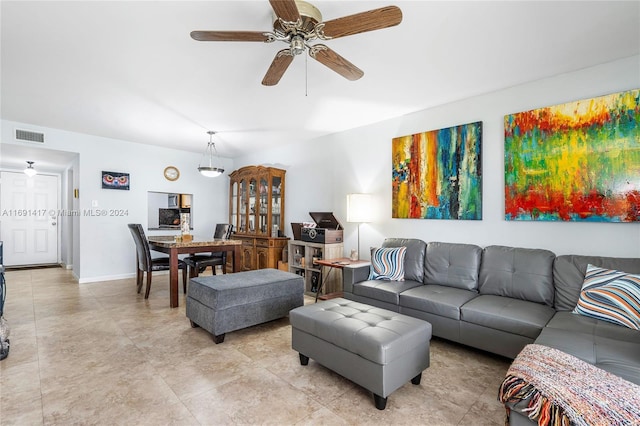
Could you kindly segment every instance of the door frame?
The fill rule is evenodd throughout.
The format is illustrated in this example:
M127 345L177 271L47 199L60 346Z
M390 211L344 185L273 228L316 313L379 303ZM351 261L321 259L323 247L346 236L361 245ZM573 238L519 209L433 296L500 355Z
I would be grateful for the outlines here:
M54 172L38 172L39 175L55 176L57 177L56 192L56 198L58 206L58 211L63 210L67 210L63 207L62 184L63 174ZM60 221L60 214L56 218L57 225L56 228L56 240L57 238L56 247L56 260L55 264L61 265L62 243L62 227ZM8 168L0 170L0 171L5 172L23 173L23 170ZM16 266L17 268L28 267L32 265ZM3 191L2 183L0 180L0 191ZM43 265L45 264L33 264L32 266ZM2 238L1 234L0 238Z

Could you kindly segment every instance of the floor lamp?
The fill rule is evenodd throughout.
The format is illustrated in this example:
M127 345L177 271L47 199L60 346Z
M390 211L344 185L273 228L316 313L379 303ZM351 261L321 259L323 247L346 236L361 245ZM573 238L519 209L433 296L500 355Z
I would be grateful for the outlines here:
M358 256L360 256L360 224L372 221L372 204L371 202L372 198L371 194L354 193L347 195L347 222L354 223L358 223L357 233L358 243L357 247L358 251Z

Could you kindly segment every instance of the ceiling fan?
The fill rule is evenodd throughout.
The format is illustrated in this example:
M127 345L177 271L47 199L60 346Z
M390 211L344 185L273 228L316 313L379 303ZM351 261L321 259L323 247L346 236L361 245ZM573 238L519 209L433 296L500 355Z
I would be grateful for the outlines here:
M364 72L324 44L309 44L316 40L329 40L337 38L385 28L397 25L402 21L402 12L397 6L387 6L323 22L321 13L316 7L304 1L296 0L269 0L275 14L273 31L264 32L256 31L191 31L191 37L198 41L238 41L271 43L279 40L289 45L289 47L278 51L262 81L263 85L272 86L277 84L295 57L307 50L311 57L349 80L357 80L363 76Z

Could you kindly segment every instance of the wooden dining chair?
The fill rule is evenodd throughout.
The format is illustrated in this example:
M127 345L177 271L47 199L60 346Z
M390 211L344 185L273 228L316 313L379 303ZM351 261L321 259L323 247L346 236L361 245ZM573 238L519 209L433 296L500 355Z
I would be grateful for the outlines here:
M184 260L189 269L189 275L191 278L196 277L201 273L205 271L207 267L211 266L213 275L216 275L216 266L221 265L223 274L227 273L226 272L227 252L215 252L207 254L194 254L187 257ZM214 239L229 239L232 229L230 224L217 224L214 233Z
M151 252L148 241L145 235L144 230L141 224L127 224L132 235L136 245L137 281L137 293L141 292L142 285L145 271L147 275L145 295L144 298L148 300L152 279L152 273L156 271L165 271L170 270L170 262L168 256L153 258L151 256ZM183 289L186 294L187 276L187 265L183 260L178 260L178 267L182 270L183 284Z

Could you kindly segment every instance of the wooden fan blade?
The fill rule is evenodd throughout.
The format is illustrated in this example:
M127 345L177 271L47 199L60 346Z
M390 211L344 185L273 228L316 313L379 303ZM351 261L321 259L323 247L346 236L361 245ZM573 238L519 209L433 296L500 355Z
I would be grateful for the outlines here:
M321 44L315 44L309 52L312 57L321 63L347 79L352 81L357 80L363 76L364 72L334 51L326 46Z
M262 84L266 86L272 86L277 84L293 60L293 56L291 56L289 49L284 49L279 51L276 55L262 81Z
M277 17L281 18L285 21L294 22L301 18L298 9L294 0L270 0L270 3Z
M262 42L266 42L268 39L264 32L250 31L192 31L190 35L194 40L201 41L235 41L252 42L257 41Z
M388 6L356 14L347 16L324 22L323 34L329 38L337 38L361 33L385 28L397 25L402 21L402 12L397 6Z

